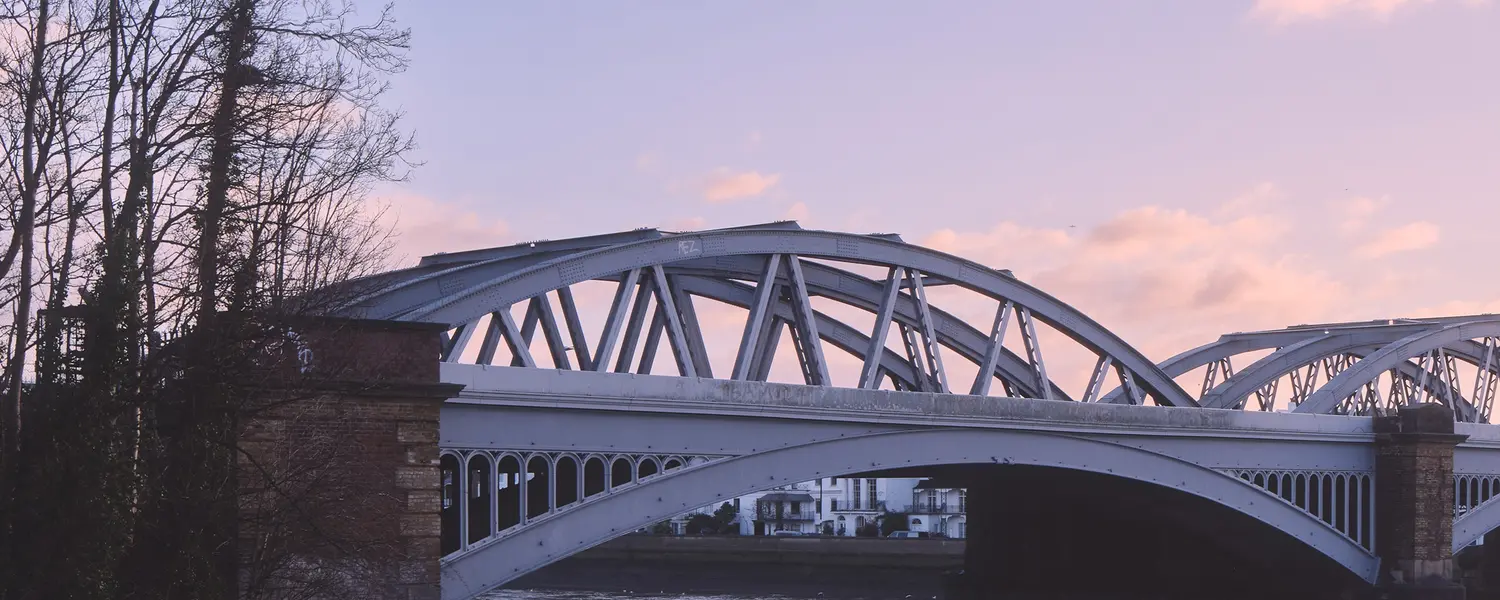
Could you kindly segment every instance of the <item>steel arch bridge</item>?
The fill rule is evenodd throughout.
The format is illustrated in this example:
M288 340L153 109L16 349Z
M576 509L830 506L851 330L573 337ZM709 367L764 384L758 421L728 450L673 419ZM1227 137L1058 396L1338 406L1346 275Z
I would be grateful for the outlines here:
M456 486L444 529L456 546L443 560L443 598L469 598L558 559L660 519L737 495L816 477L917 467L1002 462L1098 472L1169 486L1218 503L1292 535L1367 582L1376 579L1371 419L1403 406L1437 402L1451 408L1467 441L1454 453L1455 549L1500 526L1500 431L1488 426L1500 373L1500 315L1487 315L1296 326L1280 330L1231 334L1156 364L1088 316L1004 271L901 241L900 237L804 230L791 222L676 234L652 229L428 256L416 266L357 281L349 288L345 316L444 323L443 380L468 386L442 409L442 464ZM1092 358L1086 379L1060 381L1046 358L1054 352ZM770 383L777 357L795 361L800 384ZM744 315L736 337L710 335L725 314ZM986 306L987 318L971 323L974 306ZM777 352L785 338L794 352Z

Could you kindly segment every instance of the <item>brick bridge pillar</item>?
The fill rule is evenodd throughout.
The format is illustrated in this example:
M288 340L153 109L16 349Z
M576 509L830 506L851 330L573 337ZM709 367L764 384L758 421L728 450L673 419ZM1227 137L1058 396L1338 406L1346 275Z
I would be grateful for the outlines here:
M301 588L376 600L436 600L439 596L440 477L438 463L439 411L443 401L456 395L463 386L441 383L439 373L439 335L443 327L431 324L343 319L298 319L291 326L271 381L251 402L242 421L239 458L241 574L242 590L249 582L272 588Z
M1391 600L1463 600L1465 589L1454 581L1454 563L1451 549L1454 499L1453 467L1454 447L1467 437L1454 433L1454 418L1451 409L1438 404L1424 404L1419 406L1400 409L1396 415L1375 418L1376 443L1375 448L1376 555L1380 557L1379 597Z

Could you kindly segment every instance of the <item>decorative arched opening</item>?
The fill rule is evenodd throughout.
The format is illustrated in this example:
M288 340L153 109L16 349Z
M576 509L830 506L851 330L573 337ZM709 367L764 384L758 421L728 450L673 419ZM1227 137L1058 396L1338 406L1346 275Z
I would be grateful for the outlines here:
M503 455L497 463L497 531L504 531L521 523L522 505L522 466L519 458L513 455Z
M638 462L637 471L637 481L644 480L659 473L661 469L655 458L647 457L642 459Z
M481 453L471 456L468 462L466 499L468 520L468 542L472 544L489 536L491 532L491 504L493 500L491 458L486 454Z
M684 466L682 459L675 457L670 457L664 464L664 471L670 471Z
M610 480L612 488L623 486L632 482L635 469L630 460L624 457L618 457L612 463L610 469Z
M545 514L551 510L552 474L551 463L545 455L534 455L527 461L526 510L527 518L535 518Z
M581 499L580 487L581 483L580 478L581 474L577 458L569 455L558 457L556 464L556 507L560 508L573 504Z
M585 498L600 494L606 490L608 481L606 464L604 458L593 456L585 460L583 478L583 494Z
M440 459L441 496L440 501L440 550L444 556L460 549L461 534L460 503L462 490L459 485L459 474L461 467L458 457L451 454L443 454Z
M1277 568L1289 567L1280 551L1293 548L1300 557L1321 559L1295 563L1297 573L1306 575L1327 567L1339 567L1341 574L1373 582L1379 562L1368 550L1297 506L1268 500L1268 493L1227 474L1171 456L1120 444L1037 432L965 429L905 431L864 435L780 448L745 456L722 459L699 468L615 490L612 494L521 530L497 544L487 545L447 563L443 572L443 589L468 594L482 593L570 554L547 549L584 547L647 526L670 516L672 506L699 506L847 469L850 457L857 456L862 468L877 469L948 465L967 468L1002 469L1011 474L1040 473L1032 483L1064 482L1068 485L1048 493L1077 497L1101 482L1110 484L1104 498L1131 498L1131 510L1155 509L1178 526L1209 523L1224 515L1234 535L1255 538L1255 544L1239 546L1240 551L1277 549L1269 555ZM1066 519L1055 499L1026 494L1000 496L1025 500L1055 519ZM1173 557L1171 548L1162 547L1154 568L1170 569L1174 561L1188 561L1192 556ZM1111 525L1122 527L1120 540L1131 540L1150 523L1129 528L1130 520L1114 520ZM997 466L982 458L1006 456L1007 464ZM849 523L869 528L872 522L867 516ZM1157 501L1172 496L1170 508Z

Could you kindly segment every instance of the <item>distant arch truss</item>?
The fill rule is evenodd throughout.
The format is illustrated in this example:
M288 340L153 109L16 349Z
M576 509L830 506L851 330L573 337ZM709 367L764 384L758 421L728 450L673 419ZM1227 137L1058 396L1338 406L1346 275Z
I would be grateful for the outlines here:
M1283 410L1302 413L1365 415L1389 413L1402 406L1433 402L1449 406L1459 421L1489 423L1500 379L1500 315L1462 316L1305 325L1276 330L1231 334L1163 361L1159 366L1170 377L1179 378L1201 371L1201 383L1195 396L1201 408ZM1110 393L1102 401L1123 401L1119 392Z

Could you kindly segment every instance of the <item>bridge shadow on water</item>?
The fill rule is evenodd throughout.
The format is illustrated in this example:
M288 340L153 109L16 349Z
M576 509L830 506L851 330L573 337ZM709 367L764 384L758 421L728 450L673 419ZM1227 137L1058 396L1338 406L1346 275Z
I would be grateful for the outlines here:
M616 592L626 589L681 594L733 594L735 598L789 597L794 598L996 598L1078 600L1232 600L1357 598L1368 586L1345 568L1292 535L1214 501L1167 486L1110 475L1056 468L1008 465L960 465L862 474L858 476L928 476L952 486L968 488L968 534L962 572L870 561L852 555L814 565L786 556L751 560L735 556L679 558L652 556L568 559L510 584L511 589L544 588ZM1282 501L1267 494L1266 502Z
M988 598L1233 599L1336 599L1368 586L1352 573L1294 536L1217 502L1167 486L1104 474L1031 466L977 466L945 469L943 477L969 487L969 535L964 576L953 582L948 597ZM1266 502L1281 501L1268 495Z

